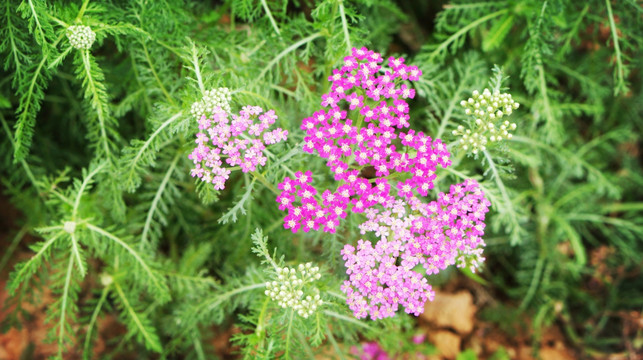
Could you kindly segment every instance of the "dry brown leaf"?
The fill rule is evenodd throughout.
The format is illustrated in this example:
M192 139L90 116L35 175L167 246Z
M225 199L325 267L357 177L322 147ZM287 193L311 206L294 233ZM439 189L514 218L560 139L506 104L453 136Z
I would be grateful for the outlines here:
M461 291L453 294L437 292L434 301L426 303L424 311L421 318L439 327L451 328L461 335L469 334L473 330L474 324L474 318L477 308L473 302L473 297L469 291Z
M552 348L546 347L548 348L541 348L539 352L539 356L541 359L554 360L572 360L575 358L567 349L561 348Z
M449 359L454 359L460 352L461 340L459 336L450 331L444 330L441 330L429 333L429 338L432 344L436 346L439 352L444 358Z
M4 334L0 333L0 360L6 360L19 359L21 355L26 348L29 342L28 339L28 331L24 326L20 331L15 328L11 328L8 332Z

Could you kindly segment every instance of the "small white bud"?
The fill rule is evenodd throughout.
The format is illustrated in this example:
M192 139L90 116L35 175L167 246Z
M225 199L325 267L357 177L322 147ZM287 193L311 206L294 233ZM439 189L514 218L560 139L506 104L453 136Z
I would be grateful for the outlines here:
M68 233L71 234L75 232L76 227L76 223L73 221L68 221L63 224L63 230Z
M75 48L81 50L86 49L90 49L96 38L96 34L91 29L89 26L81 25L73 25L68 27L66 35L71 45Z
M112 285L113 280L112 276L106 273L102 273L100 276L100 280L102 285L105 287L110 285L111 283Z

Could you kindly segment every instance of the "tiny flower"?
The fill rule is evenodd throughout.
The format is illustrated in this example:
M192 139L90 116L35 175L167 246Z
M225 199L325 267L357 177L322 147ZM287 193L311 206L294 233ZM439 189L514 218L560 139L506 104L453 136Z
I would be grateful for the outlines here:
M465 108L465 114L474 116L474 120L470 122L472 126L468 128L461 126L451 132L453 135L462 137L459 141L462 148L466 151L470 151L474 154L487 149L487 137L490 142L496 142L506 139L511 139L512 135L509 131L516 130L516 124L508 121L502 121L503 117L511 115L513 111L519 107L519 103L515 102L509 94L496 91L492 94L489 89L484 89L482 93L474 91L469 99L460 101L460 105Z
M76 226L77 225L76 222L72 221L66 221L63 225L63 230L68 233L71 234L72 234L75 232Z
M285 309L290 308L296 311L299 316L306 318L314 314L323 303L317 288L312 285L315 281L320 279L319 267L314 266L310 263L300 264L297 268L276 267L276 281L270 281L266 283L265 295L267 295L281 307Z
M91 29L89 26L81 25L72 25L67 28L66 35L72 47L73 47L79 50L90 49L96 38L96 34Z
M229 115L229 91L226 87L213 90L207 91L202 101L193 104L192 113L197 119L201 132L196 134L196 146L188 158L193 161L195 166L191 171L191 176L212 184L214 190L223 190L230 173L224 166L221 156L225 156L225 163L231 166L239 166L243 172L252 172L259 166L264 166L267 160L264 154L265 146L281 142L286 140L288 132L280 128L268 131L269 126L273 124L277 118L273 110L263 113L263 108L256 106L246 106L237 114ZM210 111L208 115L204 114Z

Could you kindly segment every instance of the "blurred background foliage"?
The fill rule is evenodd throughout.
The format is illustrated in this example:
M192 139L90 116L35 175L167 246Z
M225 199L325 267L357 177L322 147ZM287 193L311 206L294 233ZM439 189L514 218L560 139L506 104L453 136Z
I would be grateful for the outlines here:
M188 110L206 88L225 86L233 90L234 105L254 104L275 109L280 126L290 131L289 143L278 148L261 174L275 185L291 170L314 169L324 175L324 162L301 154L299 122L319 107L319 97L329 86L326 78L353 46L366 46L387 55L397 53L424 70L411 111L412 126L450 144L453 165L439 174L438 190L469 176L478 179L492 203L486 235L486 265L483 273L469 276L483 286L488 299L477 316L511 333L525 325L536 350L545 329L553 324L562 329L565 342L579 358L615 355L632 358L643 349L642 306L643 197L641 55L643 5L635 0L374 1L238 0L204 2L168 1L6 1L0 5L0 123L1 190L20 215L8 216L0 267L13 295L4 308L18 307L2 320L3 330L21 325L28 313L23 303L38 303L48 287L54 302L47 311L57 356L78 352L91 357L97 319L111 313L129 330L103 354L114 357L133 351L159 352L164 356L208 358L214 353L209 341L221 329L241 327L234 340L246 357L283 355L292 346L309 355L331 351L342 356L360 339L381 339L385 348L396 349L413 332L414 320L402 314L390 321L360 322L352 320L337 292L345 271L338 251L359 239L358 216L352 214L338 234L293 234L283 228L273 193L249 174L236 173L221 193L197 186L187 174L192 163L186 158L196 131ZM325 299L331 306L314 323L295 322L296 336L282 338L288 313L266 319L263 291L253 292L267 277L258 257L252 254L254 228L260 228L287 263L313 261L323 265ZM459 149L451 132L466 118L459 102L485 87L495 63L503 68L508 90L522 106L511 117L519 125L512 140L474 156ZM89 52L72 49L64 34L68 25L86 24L96 32L97 40ZM78 222L79 239L64 234L64 222ZM446 285L458 276L454 270L430 281ZM15 267L15 255L25 262Z

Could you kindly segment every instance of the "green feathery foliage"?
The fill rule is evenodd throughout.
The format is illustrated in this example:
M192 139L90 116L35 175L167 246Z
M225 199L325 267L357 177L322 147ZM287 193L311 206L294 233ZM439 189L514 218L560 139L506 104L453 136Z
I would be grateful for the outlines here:
M377 341L392 357L433 351L432 346L411 344L418 323L400 309L394 318L375 321L355 319L340 288L347 277L341 249L371 235L359 231L366 215L350 211L335 233L293 233L283 227L284 213L277 208L278 183L300 171L311 170L320 190L337 185L323 158L305 153L301 120L320 109L320 96L331 91L328 79L355 47L368 47L385 57L400 56L423 71L410 106L411 127L447 144L453 165L436 172L435 186L427 200L470 177L477 180L491 206L485 220L486 264L479 275L457 270L427 279L437 285L463 273L498 297L479 314L506 330L528 316L534 350L547 326L559 326L578 357L639 351L640 336L624 346L621 314L639 311L643 298L640 275L643 231L643 173L640 160L643 102L641 87L641 6L635 1L483 0L421 1L325 0L313 1L233 0L212 3L185 0L81 1L6 0L0 4L0 180L4 196L21 215L0 245L0 274L7 274L8 305L16 307L0 325L3 330L27 322L27 304L40 302L44 289L51 289L51 302L44 306L53 358L138 357L208 359L223 351L212 346L216 334L231 332L235 355L248 359L351 358L350 349L364 341ZM266 164L249 173L232 166L223 191L189 175L195 164L188 158L200 127L192 109L211 89L229 88L231 116L250 104L276 112L276 126L288 131L288 140L265 149ZM516 125L509 136L473 151L462 146L460 129L477 127L476 119L460 104L486 89L510 94L519 103L508 119ZM266 283L280 279L276 269L309 263L319 266L321 278L306 284L305 291L319 291L321 304L308 318L270 298ZM99 324L109 316L127 329L118 339L108 339ZM111 346L99 355L96 345L105 339ZM475 358L471 349L458 358Z

